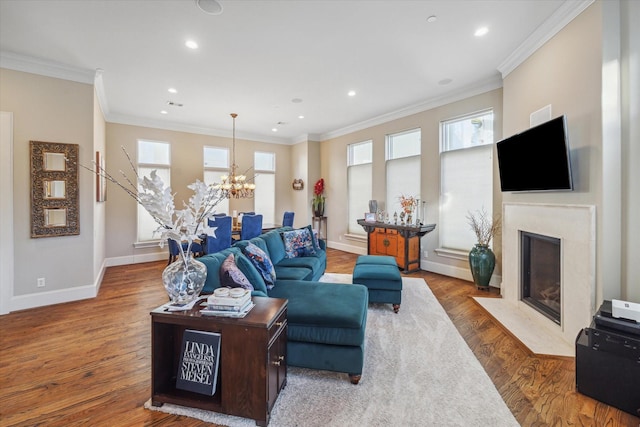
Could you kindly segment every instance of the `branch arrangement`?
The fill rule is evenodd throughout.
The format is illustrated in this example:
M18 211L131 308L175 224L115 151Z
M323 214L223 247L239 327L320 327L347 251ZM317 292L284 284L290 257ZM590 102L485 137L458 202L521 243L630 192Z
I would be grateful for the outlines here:
M94 169L81 165L80 166L113 183L122 189L147 211L159 226L154 232L160 235L162 247L167 239L176 241L180 250L182 258L185 262L190 251L193 241L200 242L198 233L201 225L209 216L215 212L215 207L226 198L220 186L215 184L209 186L198 180L188 186L194 193L190 198L188 203L183 202L184 210L175 210L174 197L170 187L166 186L154 169L149 176L140 177L133 162L123 146L121 147L136 178L132 179L120 169L123 182L119 181L108 172L100 165L93 161ZM185 252L182 247L182 241L189 242Z
M476 234L478 245L488 246L493 237L500 231L501 225L501 220L499 216L495 218L490 218L484 208L474 214L475 213L468 212L467 218L471 229Z

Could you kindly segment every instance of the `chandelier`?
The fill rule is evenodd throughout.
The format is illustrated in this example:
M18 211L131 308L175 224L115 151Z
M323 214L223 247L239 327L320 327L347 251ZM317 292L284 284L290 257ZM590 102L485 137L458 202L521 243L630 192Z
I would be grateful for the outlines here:
M222 183L218 185L222 191L224 197L229 198L251 198L254 196L255 184L247 181L246 175L237 173L238 166L235 161L235 120L238 114L234 113L230 114L233 119L233 135L232 162L230 174L221 176Z

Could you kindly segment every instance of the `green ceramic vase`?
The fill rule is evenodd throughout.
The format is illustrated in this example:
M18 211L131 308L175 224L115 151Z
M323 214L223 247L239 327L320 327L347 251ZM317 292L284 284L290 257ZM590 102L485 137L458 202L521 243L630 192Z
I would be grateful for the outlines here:
M487 288L488 286L495 267L495 255L491 249L486 245L476 244L469 254L469 260L471 272L475 283L477 287Z

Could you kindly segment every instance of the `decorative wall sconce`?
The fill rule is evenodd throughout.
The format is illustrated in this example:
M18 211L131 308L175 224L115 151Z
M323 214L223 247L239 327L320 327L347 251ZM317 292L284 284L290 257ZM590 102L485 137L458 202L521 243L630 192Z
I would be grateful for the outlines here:
M304 186L304 183L302 179L294 179L292 184L292 188L295 190L303 190Z

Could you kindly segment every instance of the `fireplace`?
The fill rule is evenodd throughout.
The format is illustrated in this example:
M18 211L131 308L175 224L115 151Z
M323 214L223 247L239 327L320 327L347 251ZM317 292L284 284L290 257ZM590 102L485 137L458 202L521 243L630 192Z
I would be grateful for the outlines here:
M589 205L515 203L503 203L503 210L501 298L489 298L475 297L476 301L517 338L536 354L549 354L563 356L575 356L575 338L581 329L589 325L595 311L596 279L596 217L595 206ZM561 266L549 270L559 269L559 298L552 297L553 291L549 290L540 298L547 307L556 307L556 302L561 306L554 309L561 314L559 323L522 300L521 276L524 269L522 265L522 232L530 233L536 236L551 236L559 241L559 256L553 256ZM556 263L545 259L540 263L545 269ZM552 244L553 240L536 241L533 246ZM547 271L535 273L536 277L541 273L548 275ZM545 289L550 287L546 284L538 287ZM553 278L544 282L556 283Z
M521 252L521 300L528 305L559 325L561 324L561 239L529 232L520 231Z

